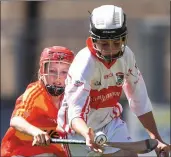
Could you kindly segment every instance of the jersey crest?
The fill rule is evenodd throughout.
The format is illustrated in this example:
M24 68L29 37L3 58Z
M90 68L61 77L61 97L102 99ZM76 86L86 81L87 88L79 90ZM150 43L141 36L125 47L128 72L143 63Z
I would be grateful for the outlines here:
M124 73L120 72L116 73L116 85L118 86L122 86L124 81Z

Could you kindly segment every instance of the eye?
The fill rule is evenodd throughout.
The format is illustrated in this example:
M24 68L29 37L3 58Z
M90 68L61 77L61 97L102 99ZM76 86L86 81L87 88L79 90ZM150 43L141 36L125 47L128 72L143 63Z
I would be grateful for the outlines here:
M56 73L56 71L52 69L50 69L49 72L52 73Z
M106 43L101 43L102 46L108 46L110 44Z
M68 73L67 71L61 71L61 74L64 75Z
M114 40L113 43L116 44L120 44L121 40L119 38L118 40Z
M119 47L121 44L119 41L118 43L114 43L115 48L116 47Z

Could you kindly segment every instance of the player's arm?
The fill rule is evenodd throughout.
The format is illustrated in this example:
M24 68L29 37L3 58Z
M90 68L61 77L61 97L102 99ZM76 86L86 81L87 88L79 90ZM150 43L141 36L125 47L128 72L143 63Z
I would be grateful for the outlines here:
M136 64L135 58L133 53L127 46L126 53L127 74L124 82L123 89L127 98L131 109L136 116L139 116L147 113L152 111L152 105L147 92L145 83L141 74Z
M153 118L152 107L151 102L148 96L145 83L141 74L136 64L136 62L133 54L131 50L130 51L130 56L132 53L132 57L129 62L129 68L127 77L124 85L123 88L127 97L131 109L135 114L138 118L144 127L147 131L149 135L152 139L156 138L159 142L159 143L158 147L166 149L166 146L162 140L157 129L156 123L154 117Z
M10 122L10 126L13 127L17 130L24 133L32 136L36 136L38 134L43 132L42 130L34 126L27 121L27 120L20 116L16 116L12 117Z
M149 112L138 117L138 118L148 133L151 138L153 139L157 139L158 141L158 148L156 149L156 153L159 154L160 154L161 150L165 150L163 151L167 154L166 156L168 155L168 151L169 151L167 144L163 141L158 131L154 117L152 112L153 111Z
M162 141L161 136L159 134L156 124L152 111L147 113L146 113L140 116L138 116L138 118L144 127L147 131L149 135L152 139L157 139L161 141Z
M89 128L88 127L84 120L81 118L77 117L73 119L71 125L72 129L74 130L79 134L85 137L85 139L88 133Z
M152 112L152 107L151 102L148 96L146 88L145 83L141 74L136 64L136 63L133 52L129 49L127 49L127 55L129 56L128 67L128 72L123 88L129 102L129 105L131 109L139 119L140 121L146 129L148 129L149 134L151 137L154 136L159 137L159 136L154 118Z
M17 99L14 111L13 112L10 122L10 126L23 133L33 136L34 140L33 138L33 146L34 144L38 145L43 144L50 144L50 138L48 134L37 127L28 122L30 121L28 120L34 119L36 115L35 116L34 109L34 104L30 104L29 97L28 99L27 92L24 96Z
M81 118L77 118L77 117L73 119L71 123L72 127L72 129L76 131L77 133L82 135L86 140L86 145L88 146L96 152L98 152L102 153L102 151L100 147L94 143L94 139L95 135L93 129L88 127L84 120Z
M64 100L67 104L68 108L67 117L68 115L69 124L70 128L74 130L77 133L83 136L86 140L86 144L90 147L96 151L97 151L97 149L93 142L94 142L94 133L92 129L87 126L86 121L87 115L89 111L89 94L91 89L90 85L91 81L91 78L93 74L95 65L93 58L92 58L90 53L86 51L87 52L84 52L78 53L70 67L67 78L66 83L65 91ZM61 115L63 109L61 108L65 108L65 103L63 103L58 114L58 119L59 123L57 124L60 124L61 119L62 119L60 115Z
M62 127L64 130L68 132L65 124L69 124L69 127L78 133L84 136L86 134L81 130L86 130L85 132L87 132L87 127L85 116L89 104L87 102L88 96L89 98L90 86L91 72L93 72L93 69L94 63L92 59L90 54L87 53L89 52L83 52L86 50L82 50L80 54L79 52L76 56L69 69L67 78L65 82L66 84L64 97L62 105L59 110L58 115L57 122L58 120L58 125ZM66 118L66 113L67 115L68 118ZM84 126L82 127L79 126Z
M89 128L88 127L86 123L86 113L89 107L89 97L90 87L91 73L93 73L94 65L92 58L86 57L84 58L87 58L83 61L81 55L77 55L75 59L75 60L74 64L73 62L69 70L69 72L70 78L68 78L68 82L66 86L65 95L66 100L69 107L68 108L68 114L70 127L79 134L80 134L86 138L88 133ZM77 72L75 72L75 69L77 69Z
M85 122L82 118L74 118L72 121L72 129L74 130L79 134L83 136L86 140L86 144L91 147L93 146L94 140L93 141L95 134L94 136L94 131L90 128L88 128L87 124Z

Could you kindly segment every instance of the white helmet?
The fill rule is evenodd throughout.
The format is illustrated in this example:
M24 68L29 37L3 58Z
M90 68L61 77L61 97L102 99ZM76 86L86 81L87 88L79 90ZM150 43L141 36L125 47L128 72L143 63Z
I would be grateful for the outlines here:
M109 39L112 40L122 40L124 44L124 48L125 46L127 33L126 18L126 16L123 11L122 8L112 5L103 5L93 10L90 19L90 35L92 38L94 43L97 40ZM123 49L121 53L114 57L114 59L118 58L122 56L124 52L124 49Z

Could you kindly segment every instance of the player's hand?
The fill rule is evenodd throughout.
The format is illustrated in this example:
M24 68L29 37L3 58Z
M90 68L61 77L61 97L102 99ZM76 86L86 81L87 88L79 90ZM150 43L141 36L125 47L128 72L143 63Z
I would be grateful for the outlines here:
M92 150L98 153L102 153L102 148L98 145L94 143L94 139L95 135L93 129L91 128L90 127L86 136L86 145Z
M33 139L32 146L46 146L50 144L50 137L47 132L45 132L41 130L36 132L35 131Z
M157 155L157 157L169 157L169 150L168 145L164 142L157 139L158 140L158 144L156 149L155 150L155 151Z
M57 133L58 131L59 136L64 137L67 135L63 128L62 127L58 125L56 128Z

